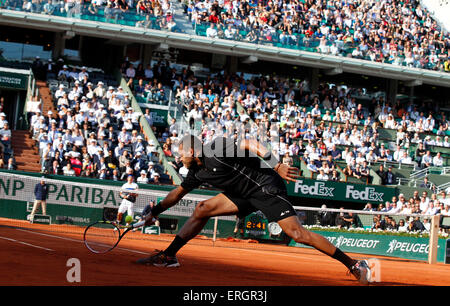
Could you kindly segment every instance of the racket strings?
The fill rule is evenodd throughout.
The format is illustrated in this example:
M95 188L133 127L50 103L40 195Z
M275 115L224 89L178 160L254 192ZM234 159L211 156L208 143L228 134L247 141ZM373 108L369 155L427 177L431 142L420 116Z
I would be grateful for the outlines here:
M120 232L117 227L112 224L106 223L97 223L99 224L94 224L87 228L85 232L84 239L86 245L92 252L97 253L104 253L112 249L116 245L119 240L120 236Z

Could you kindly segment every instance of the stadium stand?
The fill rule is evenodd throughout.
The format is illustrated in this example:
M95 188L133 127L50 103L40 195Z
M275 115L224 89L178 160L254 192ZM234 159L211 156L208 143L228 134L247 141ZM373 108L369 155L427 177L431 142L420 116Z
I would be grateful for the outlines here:
M371 99L371 93L361 94L361 89L327 84L321 84L316 92L312 92L307 88L309 84L301 84L296 88L285 86L282 81L274 80L282 77L244 79L239 73L232 75L211 74L202 78L197 76L187 67L177 67L175 63L170 70L171 80L166 80L163 85L154 78L152 82L144 78L133 80L136 95L143 97L142 103L162 103L155 98L155 88L173 89L171 96L184 110L184 119L185 125L196 131L207 141L218 135L226 134L228 125L237 122L249 122L254 128L249 135L257 135L259 122L280 121L280 143L271 143L274 153L282 157L287 153L292 159L292 163L300 167L304 177L316 179L321 167L329 179L335 169L334 180L366 184L397 185L410 195L418 188L434 189L448 182L448 177L441 177L426 174L428 183L422 180L423 176L417 175L424 166L416 155L418 143L423 143L431 153L434 143L428 139L440 139L449 133L446 113L425 108L419 113L416 105L408 103L387 104L383 97ZM434 157L441 155L442 160L439 164L444 170L449 164L445 149L449 145L448 141L440 141L439 154L435 151ZM175 139L180 135L159 131L162 146L167 149L167 155L171 158L169 134ZM176 120L169 126L169 131L180 130L180 122ZM363 97L372 102L372 110L369 104L355 103ZM424 126L419 123L430 121L425 115L433 120L433 125ZM314 170L310 166L314 160ZM151 92L147 97L145 92ZM380 165L384 167L380 172Z
M191 22L196 35L272 45L278 47L349 57L402 66L450 72L450 61L448 52L450 45L449 36L430 15L426 8L422 7L419 1L354 1L346 3L321 1L264 1L260 2L210 1L189 0L183 4L184 13ZM149 1L141 0L134 3L127 1L94 1L87 3L72 1L65 4L53 1L39 2L16 0L2 2L1 8L55 16L118 24L128 26L176 32L186 32L176 24L184 21L174 19L175 8L171 1Z
M165 173L164 168L160 163L154 144L146 141L146 136L142 132L139 122L140 112L134 112L128 95L113 77L83 66L81 67L73 66L69 74L67 65L63 65L61 70L51 73L47 81L48 86L47 91L50 95L50 100L55 111L49 110L45 115L38 111L30 116L30 130L39 150L39 155L41 159L41 173L60 174L102 179L125 180L127 174L131 174L138 178L143 173L148 173L148 183L163 184L172 184L170 176ZM40 98L45 91L40 87Z
M420 1L353 1L349 2L325 1L265 1L261 2L209 1L191 1L185 5L185 13L191 21L197 35L256 43L269 44L280 47L362 59L379 62L390 63L396 65L450 72L448 57L449 41L448 33L444 32L426 9L420 5Z
M173 17L173 10L171 5L171 1L138 1L135 3L127 1L90 1L85 3L82 1L70 1L66 2L50 1L38 2L23 0L16 1L16 0L11 1L7 0L2 2L0 8L54 16L73 18L78 18L84 20L103 22L135 27L142 27L151 29L164 30L175 32L182 32L181 28L178 27Z

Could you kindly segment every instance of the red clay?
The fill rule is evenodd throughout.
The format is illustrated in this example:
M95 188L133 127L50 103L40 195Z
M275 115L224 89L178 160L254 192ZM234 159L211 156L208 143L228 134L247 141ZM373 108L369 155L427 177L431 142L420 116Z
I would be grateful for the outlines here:
M346 274L347 270L343 265L331 258L315 250L276 245L240 242L233 240L221 239L213 244L212 240L200 237L193 240L180 251L178 257L181 264L180 268L167 269L150 266L140 266L133 263L138 259L144 257L156 249L165 249L172 239L173 235L144 235L138 232L130 233L122 240L117 248L106 254L94 254L87 250L82 241L83 228L53 225L40 225L17 221L12 222L5 219L0 219L0 275L5 275L0 280L0 285L96 285L179 286L359 286L358 282ZM372 285L450 285L450 265L441 264L431 265L423 262L381 257L381 282ZM70 258L78 258L81 264L81 283L68 283L66 276L70 267L65 265ZM354 254L354 258L372 258L376 256Z

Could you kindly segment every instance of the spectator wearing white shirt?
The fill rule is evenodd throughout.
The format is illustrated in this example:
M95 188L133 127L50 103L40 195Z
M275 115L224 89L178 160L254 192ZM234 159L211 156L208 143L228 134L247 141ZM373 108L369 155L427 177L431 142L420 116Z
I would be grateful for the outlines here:
M371 163L375 163L378 159L377 155L374 153L373 149L370 149L368 153L367 153L365 157L368 162Z
M154 74L150 64L149 63L144 71L144 75L147 80L149 80L153 78L154 76Z
M422 157L421 164L422 167L430 167L433 163L433 157L431 155L431 151L428 150L424 156Z
M391 204L392 206L391 210L389 212L393 214L399 213L402 209L402 207L398 207L400 206L396 204L398 203L393 201Z
M311 115L313 118L320 119L321 117L321 112L319 108L319 106L317 103L314 108L311 111Z
M398 162L402 164L412 164L412 160L410 156L408 155L407 151L403 151L403 155L399 158Z
M318 174L316 179L318 180L327 181L329 180L329 176L325 173L323 169L321 169L323 168L319 169L319 174Z
M412 210L411 203L407 202L409 203L406 203L400 213L405 214L412 214Z
M354 160L355 162L355 159L353 155L353 151L349 151L347 155L345 157L346 164L349 165L353 163Z
M3 112L1 112L0 115L0 129L4 129L5 125L8 125L8 121L6 119L6 114Z
M408 226L404 219L402 219L399 221L399 225L398 230L400 232L407 232L408 230Z
M312 172L315 173L319 172L318 171L318 169L314 161L314 160L311 159L307 166L307 169Z
M443 144L442 146L447 148L450 147L449 136L445 136L444 139Z
M450 205L450 197L448 197L446 191L442 190L441 193L441 195L440 202L444 204L445 205Z
M68 80L70 72L68 71L68 67L67 65L63 65L62 70L61 69L58 73L58 77L57 75L58 80L62 80L64 81Z
M435 141L435 146L439 146L442 147L443 145L443 143L440 136L436 136Z
M70 157L69 158L69 162L62 168L63 172L63 175L68 176L74 176L76 175L75 171L72 167L72 165L70 161ZM64 153L68 156L70 156L70 154L71 153Z
M83 80L84 82L85 77L89 78L89 73L87 71L87 67L83 66L81 69L82 71L78 73L78 81L82 82Z
M147 184L149 181L148 177L147 176L147 172L145 170L141 170L140 175L137 179L137 183Z
M444 162L440 152L437 152L436 156L434 157L433 158L433 166L438 167L442 167Z
M397 122L395 120L393 115L391 114L389 114L384 125L385 128L388 129L396 129L397 127Z
M428 194L425 190L422 194L421 198L420 196L420 201L419 206L421 211L423 212L427 210L430 201L427 195Z
M62 97L65 92L66 92L64 88L66 87L62 84L60 84L54 95L56 99L58 99Z
M398 161L397 162L404 156L404 151L405 153L404 149L400 148L402 147L398 145L397 144L396 151L394 151L393 156L394 161Z
M126 74L127 78L133 78L134 80L136 72L136 71L133 64L130 63L130 65L126 70Z
M430 202L427 209L423 214L428 215L434 215L438 213L438 211L437 206L436 208L433 201L430 201Z
M366 162L366 160L362 153L360 152L358 152L356 159L355 158L356 163L362 165L365 160Z
M444 204L444 210L441 210L441 214L444 216L450 216L450 204L446 204L445 206Z
M212 22L210 26L206 31L206 36L209 38L217 38L217 31L215 27L215 24L213 23Z
M404 207L407 207L405 206L406 204L406 200L403 193L401 193L398 198L397 205L403 210Z
M435 123L433 118L432 117L431 113L430 116L424 121L423 126L424 131L429 131L429 132L433 131Z

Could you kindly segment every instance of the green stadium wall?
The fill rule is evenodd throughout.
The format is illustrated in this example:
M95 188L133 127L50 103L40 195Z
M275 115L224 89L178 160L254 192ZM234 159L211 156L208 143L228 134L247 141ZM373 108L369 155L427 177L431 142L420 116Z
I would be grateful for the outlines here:
M371 234L338 232L328 231L312 230L328 239L331 243L345 252L368 254L415 260L428 261L429 241L429 237L411 237L391 234L387 235L380 234ZM438 242L437 257L437 262L444 262L446 254L446 239L439 238ZM311 248L291 240L289 246Z

